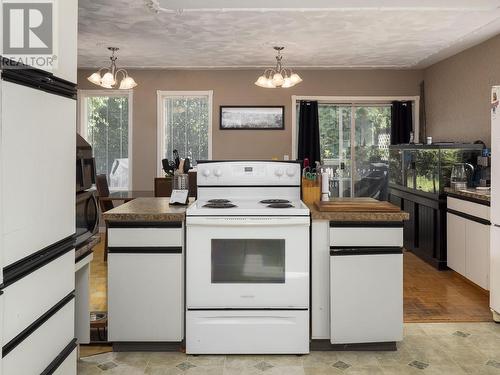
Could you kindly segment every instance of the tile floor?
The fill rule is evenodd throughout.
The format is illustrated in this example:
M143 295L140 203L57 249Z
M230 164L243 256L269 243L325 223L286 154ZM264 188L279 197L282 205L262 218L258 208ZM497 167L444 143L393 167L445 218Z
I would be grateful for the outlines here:
M493 323L406 323L404 341L398 345L398 352L313 352L308 355L296 356L192 356L179 353L106 353L79 359L78 375L111 374L132 375L141 374L160 375L191 374L224 375L236 374L247 375L270 375L281 374L286 375L367 374L371 375L386 374L437 374L441 375L482 374L500 374L500 325Z

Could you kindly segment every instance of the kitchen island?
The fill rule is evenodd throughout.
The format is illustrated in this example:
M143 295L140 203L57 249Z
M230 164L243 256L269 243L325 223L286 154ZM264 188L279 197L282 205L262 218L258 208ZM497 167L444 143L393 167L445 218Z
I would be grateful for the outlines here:
M169 198L138 198L103 213L107 228L108 260L108 340L113 343L114 351L131 350L178 350L184 337L184 223L186 206L169 205Z
M323 349L334 350L348 348L355 349L394 350L396 341L402 340L402 239L403 221L408 219L408 214L402 211L394 212L321 212L312 203L309 207L312 222L311 257L311 291L312 349ZM177 349L184 338L184 227L186 206L172 206L168 204L169 198L138 198L105 213L104 218L108 227L109 267L108 295L109 315L109 341L113 342L114 350L162 350Z
M319 211L315 204L309 204L312 222L311 237L311 291L312 349L355 349L396 350L395 342L402 340L403 330L403 264L402 257L403 235L403 222L410 217L405 211L387 212L329 212Z

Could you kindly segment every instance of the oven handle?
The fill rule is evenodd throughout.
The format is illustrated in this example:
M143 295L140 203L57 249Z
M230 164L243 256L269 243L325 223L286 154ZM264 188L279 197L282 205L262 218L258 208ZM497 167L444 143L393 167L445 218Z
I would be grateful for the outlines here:
M282 227L295 226L310 226L310 218L307 216L298 216L296 217L187 217L186 222L187 226L204 226L217 227L238 226L242 227L265 226L278 226Z

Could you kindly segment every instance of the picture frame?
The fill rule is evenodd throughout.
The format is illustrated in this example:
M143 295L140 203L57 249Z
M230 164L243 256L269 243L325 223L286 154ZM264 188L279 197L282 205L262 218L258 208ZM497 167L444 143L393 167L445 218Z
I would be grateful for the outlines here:
M285 106L230 106L220 105L220 111L219 126L220 130L284 130L285 124Z

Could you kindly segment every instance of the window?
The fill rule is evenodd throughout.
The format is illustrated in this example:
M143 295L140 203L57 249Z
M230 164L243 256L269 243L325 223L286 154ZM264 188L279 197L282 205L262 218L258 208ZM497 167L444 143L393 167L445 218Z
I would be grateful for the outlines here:
M177 150L181 158L189 158L192 164L195 165L197 160L206 160L211 158L211 135L212 113L212 91L194 92L158 91L158 175L162 176L161 160L166 158L172 161L173 157L173 151Z
M92 146L96 164L96 174L106 174L110 190L131 190L131 166L129 160L131 153L131 112L132 92L125 92L88 90L79 92L80 112L80 133Z
M378 101L370 100L350 101L330 100L326 98L318 101L318 109L320 132L320 149L323 166L329 171L331 182L330 191L332 197L371 197L383 200L387 199L389 151L391 128L391 100L403 100L399 98L393 98ZM296 119L298 119L299 106L295 105ZM415 106L413 115L418 110ZM413 122L418 123L416 116ZM295 98L296 103L299 99ZM416 99L412 98L416 103Z

